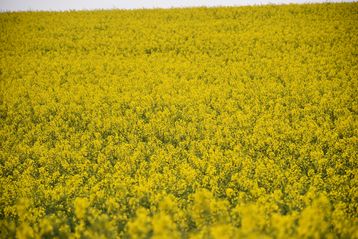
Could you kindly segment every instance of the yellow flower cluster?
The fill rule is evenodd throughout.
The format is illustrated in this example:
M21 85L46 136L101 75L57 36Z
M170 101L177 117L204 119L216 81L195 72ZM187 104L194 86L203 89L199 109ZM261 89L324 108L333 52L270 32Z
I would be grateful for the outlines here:
M0 13L0 238L268 238L358 238L358 170L357 163L358 135L358 57L358 3L298 5L155 10L107 11Z

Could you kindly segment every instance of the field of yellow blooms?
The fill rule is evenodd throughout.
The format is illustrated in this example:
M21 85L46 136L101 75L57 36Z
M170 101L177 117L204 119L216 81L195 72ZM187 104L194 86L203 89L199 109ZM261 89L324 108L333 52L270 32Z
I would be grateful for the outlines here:
M0 238L155 238L160 239L193 238L358 238L358 3L323 4L214 8L50 12L0 13Z

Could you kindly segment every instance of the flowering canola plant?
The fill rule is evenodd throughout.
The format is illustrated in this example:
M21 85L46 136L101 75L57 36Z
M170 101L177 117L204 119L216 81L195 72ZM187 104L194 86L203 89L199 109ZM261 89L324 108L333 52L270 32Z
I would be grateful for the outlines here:
M357 159L358 139L357 102L358 44L358 3L323 4L214 8L88 11L0 13L0 238L358 238L358 182Z

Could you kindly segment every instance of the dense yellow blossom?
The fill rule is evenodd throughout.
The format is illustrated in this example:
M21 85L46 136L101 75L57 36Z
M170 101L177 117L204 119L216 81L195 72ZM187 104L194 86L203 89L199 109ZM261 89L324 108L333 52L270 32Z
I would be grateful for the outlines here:
M309 238L358 238L358 183L357 160L358 138L358 80L358 3L327 4L155 10L1 13L0 18L0 238Z

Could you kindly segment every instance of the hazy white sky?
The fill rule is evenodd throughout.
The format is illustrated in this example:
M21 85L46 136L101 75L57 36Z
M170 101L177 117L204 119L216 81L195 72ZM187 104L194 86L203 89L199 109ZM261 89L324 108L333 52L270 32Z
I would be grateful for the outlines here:
M154 1L146 0L0 0L0 10L4 11L8 10L13 11L42 10L53 10L60 11L64 10L101 9L106 9L117 8L124 9L147 8L161 8L182 7L205 6L230 6L251 5L266 4L270 3L277 4L284 3L282 4L293 3L306 3L329 2L342 2L342 0L158 0ZM344 0L344 2L354 2L354 0Z

